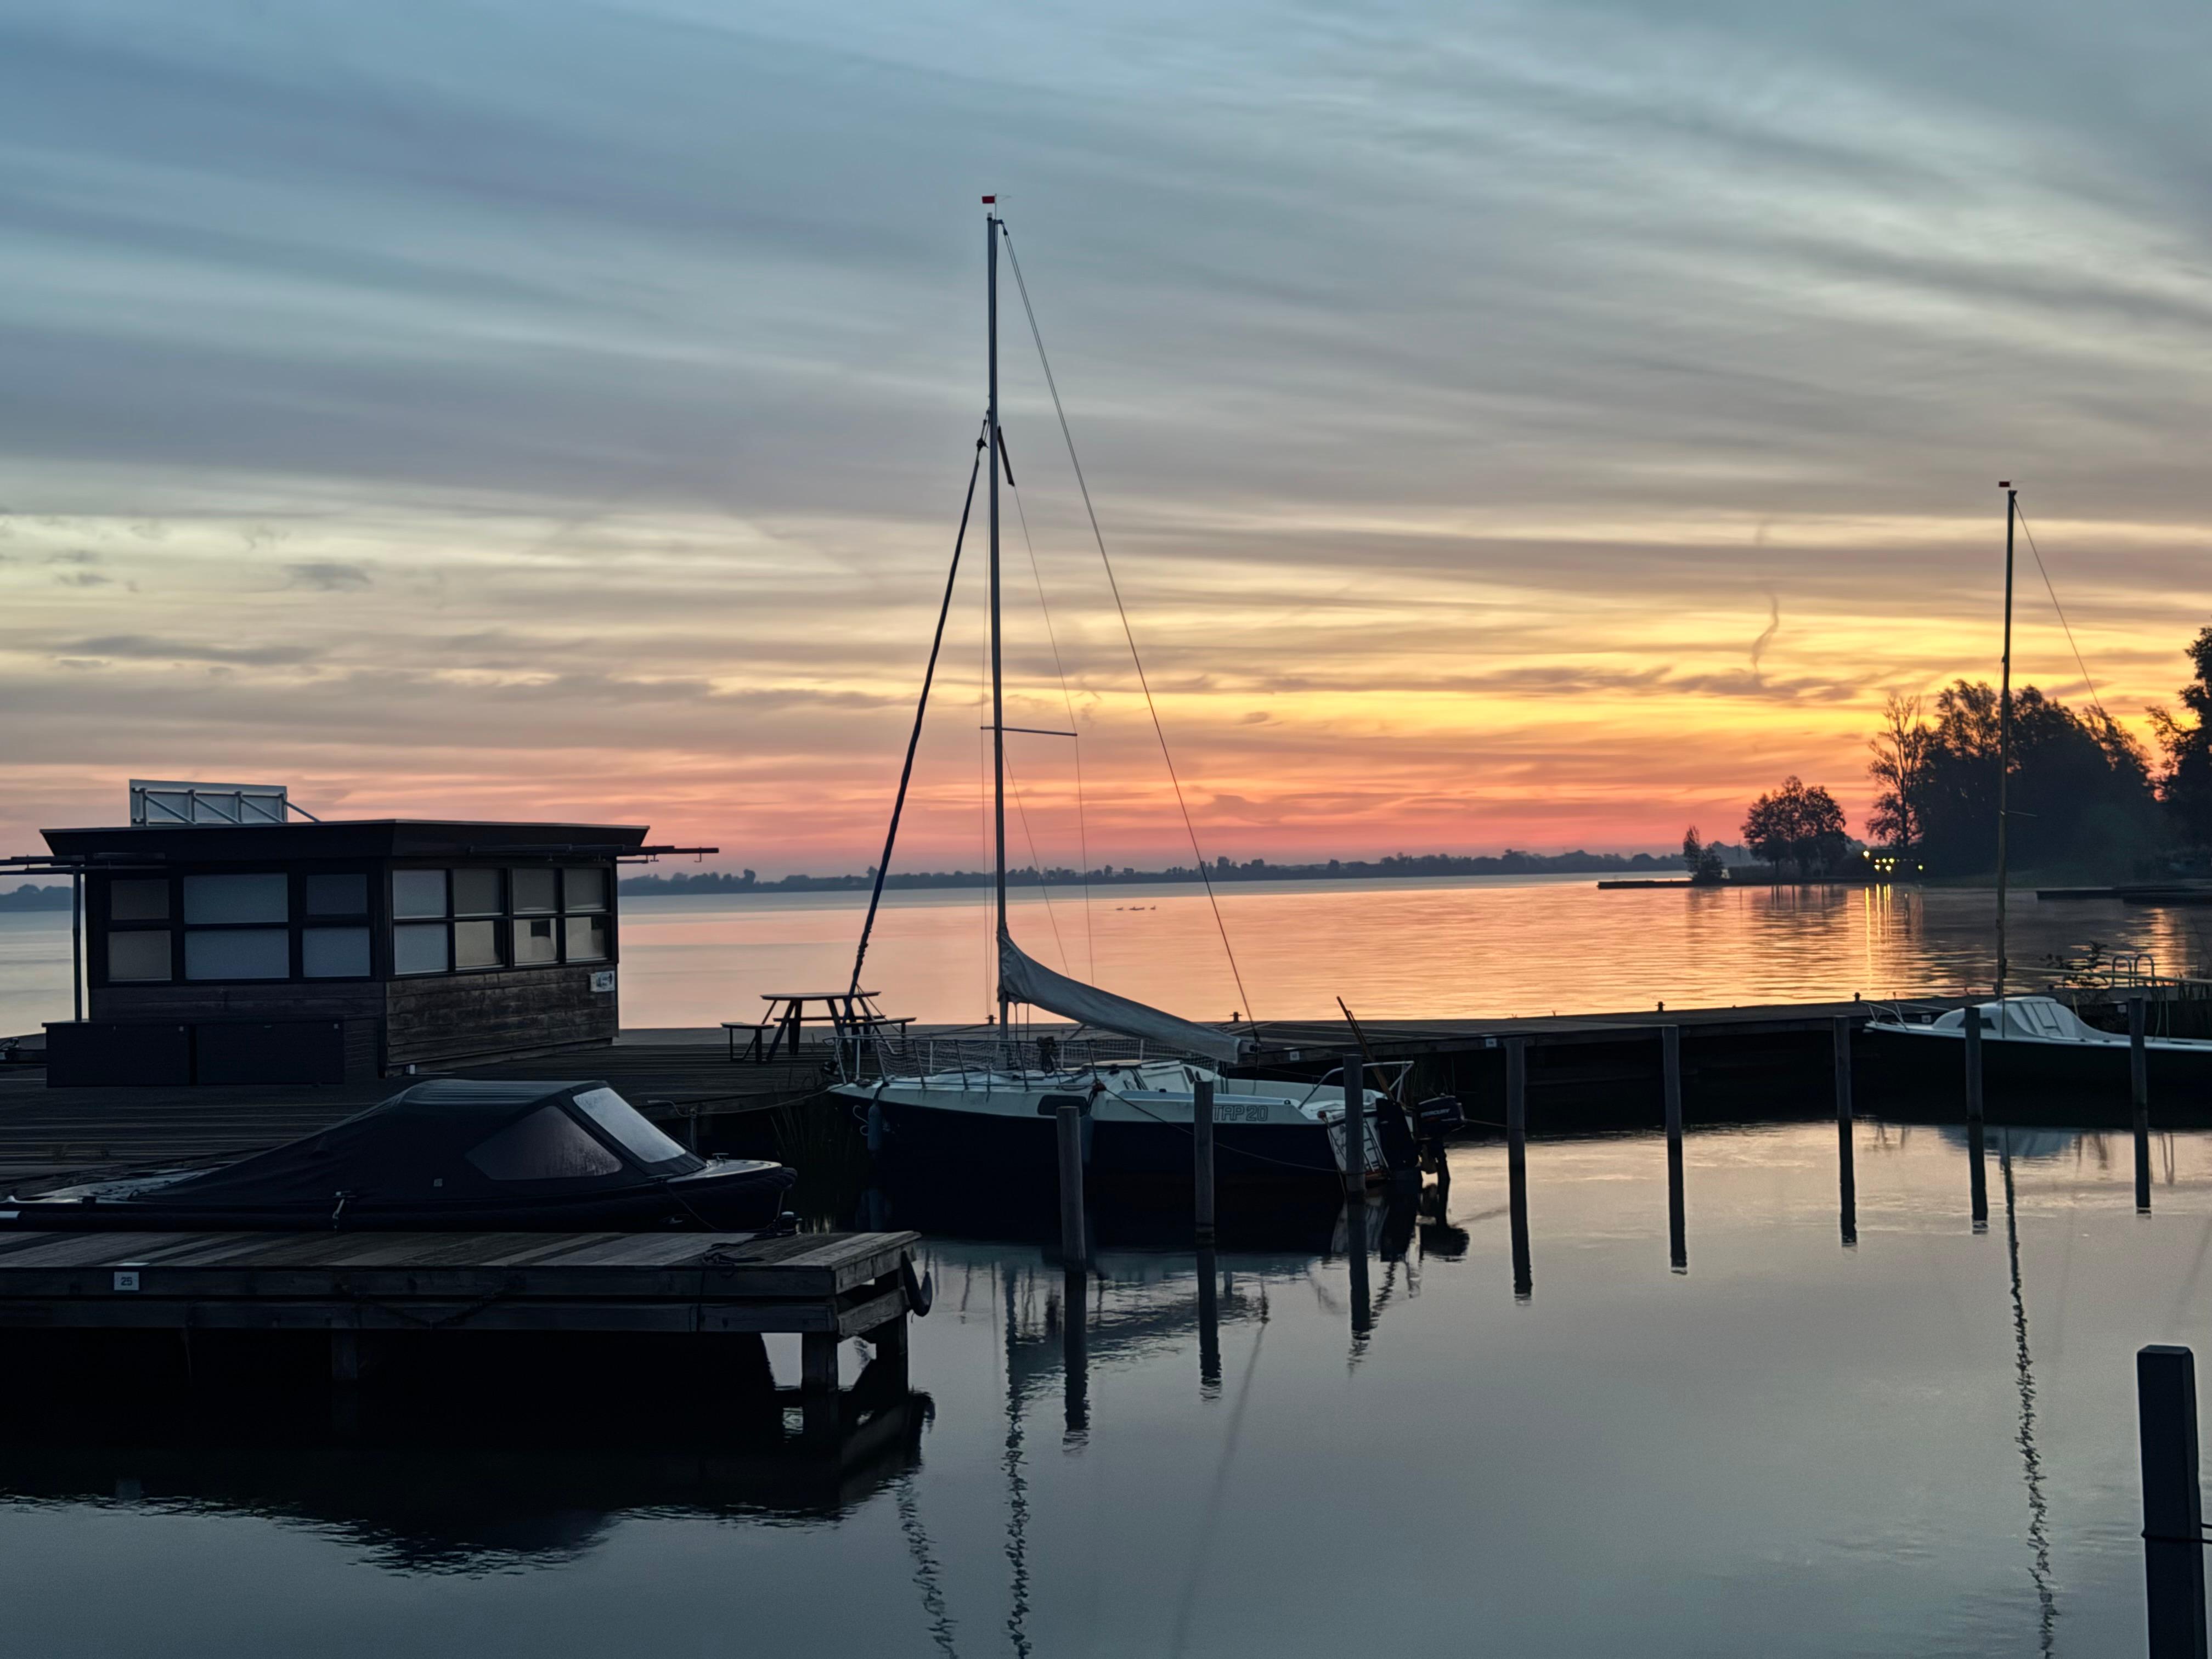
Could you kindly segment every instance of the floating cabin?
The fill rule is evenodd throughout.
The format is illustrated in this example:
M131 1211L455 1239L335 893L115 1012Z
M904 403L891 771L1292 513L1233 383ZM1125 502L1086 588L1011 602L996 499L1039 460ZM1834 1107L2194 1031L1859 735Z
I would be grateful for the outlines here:
M367 819L363 821L155 823L43 831L56 866L82 874L87 1019L48 1024L48 1082L53 1085L343 1082L404 1072L410 1066L518 1057L611 1042L619 1027L617 861L648 852L644 826Z

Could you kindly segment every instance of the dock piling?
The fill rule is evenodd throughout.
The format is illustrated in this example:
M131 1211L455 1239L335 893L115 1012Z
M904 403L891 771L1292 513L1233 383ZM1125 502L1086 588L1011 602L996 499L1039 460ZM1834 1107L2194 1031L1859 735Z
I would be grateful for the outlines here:
M1505 1044L1510 1224L1516 1298L1528 1300L1533 1289L1527 1197L1526 1148L1527 1107L1527 1043L1524 1038L1507 1038Z
M1081 1103L1065 1097L1055 1109L1059 1177L1061 1251L1064 1263L1072 1267L1087 1261L1085 1212Z
M2138 994L2128 1000L2136 1204L2140 1214L2148 1214L2151 1209L2151 1186L2148 1114L2148 1099L2146 999Z
M1675 1273L1687 1272L1683 1146L1683 1109L1680 1061L1680 1027L1670 1024L1662 1029L1662 1060L1669 1209L1670 1265Z
M1344 1054L1341 1063L1344 1097L1344 1180L1347 1194L1363 1194L1365 1183L1365 1115L1363 1056L1356 1052Z
M1848 1246L1856 1244L1856 1191L1854 1129L1854 1099L1851 1048L1852 1023L1848 1016L1837 1016L1833 1023L1834 1066L1838 1159L1839 1231L1842 1243Z
M1214 1083L1210 1077L1198 1079L1194 1085L1193 1121L1195 1239L1201 1249L1212 1246L1215 1238Z
M2158 1344L2139 1349L2136 1366L2149 1659L2207 1659L2206 1580L2193 1352L2186 1346Z
M1983 1035L1978 1007L1970 1004L1963 1012L1962 1024L1965 1056L1966 1115L1969 1123L1983 1121L1984 1115L1983 1048Z

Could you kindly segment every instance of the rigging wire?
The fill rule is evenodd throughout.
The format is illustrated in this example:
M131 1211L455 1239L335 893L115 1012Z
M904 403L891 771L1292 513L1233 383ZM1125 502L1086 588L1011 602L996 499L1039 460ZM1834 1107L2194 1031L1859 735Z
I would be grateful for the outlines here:
M1035 871L1055 945L1064 972L1069 966L1066 950L1060 931L1050 896L1050 885L1046 878L1046 871L1023 805L1018 783L1009 765L1007 769L1007 781L1016 805L1018 817L1030 853L1032 867Z
M1091 911L1092 899L1088 878L1087 826L1080 754L1080 738L1061 656L1059 651L1041 573L1019 489L1011 488L1048 636L1061 690L1070 732L1075 744L1073 752L1079 834L1079 870L1082 884L1087 963L1089 978L1095 983L1097 973ZM1000 453L1005 454L1003 427L1000 434Z
M1255 1025L1257 1018L1244 987L1170 751L1145 671L1073 441L1009 229L1001 218L1000 229L1024 312L1101 558L1179 810L1239 995L1242 1010Z
M2015 496L2014 508L2063 629L2088 688L2093 705L2109 724L2112 720L2102 705L2094 678L2090 674L2039 552L2025 513L2020 509Z

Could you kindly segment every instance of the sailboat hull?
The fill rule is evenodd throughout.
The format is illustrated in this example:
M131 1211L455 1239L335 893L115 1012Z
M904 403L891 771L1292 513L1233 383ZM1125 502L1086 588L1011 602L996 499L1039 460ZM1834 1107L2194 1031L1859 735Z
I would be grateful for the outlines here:
M1114 1091L1091 1089L1073 1077L1047 1083L1034 1079L987 1089L949 1087L933 1079L841 1085L835 1091L854 1100L884 1167L907 1175L927 1173L961 1188L1057 1181L1058 1109L1063 1100L1079 1106L1086 1170L1095 1179L1190 1184L1194 1175L1193 1107L1188 1091L1122 1086ZM1216 1179L1224 1184L1341 1182L1341 1115L1335 1091L1302 1082L1272 1085L1259 1079L1223 1079L1217 1086L1214 1133ZM1384 1114L1399 1109L1370 1091L1363 1163L1367 1175L1379 1177L1410 1158L1391 1157Z

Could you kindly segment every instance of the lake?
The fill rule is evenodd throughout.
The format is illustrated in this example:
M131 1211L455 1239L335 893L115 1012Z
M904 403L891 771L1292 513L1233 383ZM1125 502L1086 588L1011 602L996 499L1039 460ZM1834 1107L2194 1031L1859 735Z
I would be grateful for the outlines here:
M2131 1354L2146 1340L2212 1345L2212 1137L2160 1136L2154 1217L2134 1213L2125 1137L1992 1131L1988 1231L1970 1229L1963 1140L1943 1129L1865 1121L1856 1127L1857 1243L1839 1243L1833 1125L1771 1124L1687 1137L1687 1273L1669 1267L1662 1139L1645 1133L1532 1144L1533 1285L1513 1290L1499 1149L1456 1147L1445 1209L1373 1268L1373 1328L1351 1331L1346 1264L1328 1231L1223 1251L1215 1376L1206 1377L1193 1255L1103 1247L1079 1299L1086 1356L1072 1375L1062 1273L1032 1244L940 1237L926 1247L938 1306L914 1327L913 1386L923 1395L913 1449L806 1481L735 1455L719 1401L667 1400L658 1452L601 1443L625 1426L551 1374L541 1384L568 1423L518 1449L493 1421L413 1443L158 1437L125 1419L67 1443L18 1422L0 1448L0 1588L12 1650L52 1659L107 1656L700 1655L803 1650L856 1655L1328 1656L1397 1649L1529 1656L2113 1654L2142 1650Z
M1598 890L1583 877L1224 884L1218 902L1251 1006L1231 976L1204 891L1184 885L1097 888L1087 908L1079 891L1018 898L1014 930L1039 960L1140 1000L1200 1018L1333 1016L1339 995L1361 1017L1415 1018L1718 1005L1955 990L1990 976L1994 896L1987 890L1910 887ZM623 1021L629 1027L696 1027L759 1014L762 993L839 988L848 983L866 895L818 893L624 900L622 949ZM865 976L888 1012L945 1024L980 1020L989 1010L989 893L976 890L887 894ZM2090 945L2149 953L2162 971L2207 972L2212 959L2195 913L2096 902L2044 903L2014 895L2013 961L2031 976L2044 957ZM65 913L0 914L0 1035L68 1016L68 920Z

